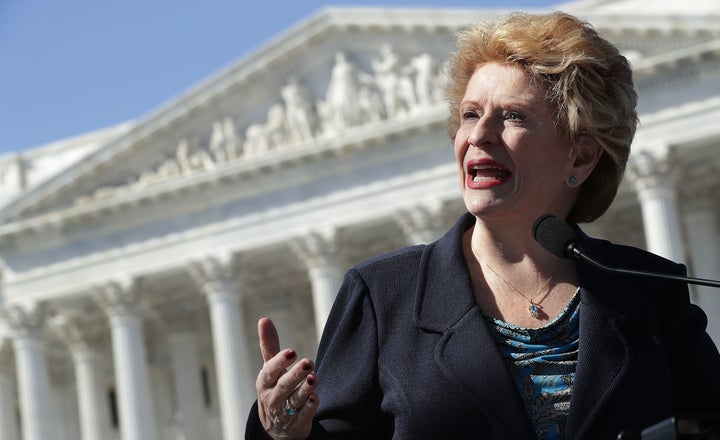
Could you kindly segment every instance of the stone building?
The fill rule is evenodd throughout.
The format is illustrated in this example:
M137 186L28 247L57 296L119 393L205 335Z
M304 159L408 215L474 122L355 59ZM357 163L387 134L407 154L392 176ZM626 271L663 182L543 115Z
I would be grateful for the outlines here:
M322 10L218 74L136 121L22 152L0 156L0 291L4 307L0 340L0 440L79 439L240 439L246 415L254 399L254 378L261 365L256 338L256 318L270 315L279 326L284 345L295 346L302 355L313 356L318 337L345 270L362 259L403 246L436 239L463 211L450 141L446 132L447 107L442 96L442 65L455 32L477 19L502 13L494 10L351 8ZM560 6L589 20L605 36L618 44L634 65L641 120L628 173L615 203L604 217L585 228L590 234L645 248L688 265L691 275L720 279L720 123L720 3L713 0L689 2L656 1L650 9L640 0L590 0ZM710 288L692 288L693 299L709 313L711 335L720 343L720 293Z

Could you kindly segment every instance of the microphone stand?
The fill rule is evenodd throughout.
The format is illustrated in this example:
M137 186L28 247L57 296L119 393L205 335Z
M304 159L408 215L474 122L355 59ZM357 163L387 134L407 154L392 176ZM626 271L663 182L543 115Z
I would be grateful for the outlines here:
M720 281L691 277L662 273L611 267L597 261L586 254L581 247L574 243L570 243L567 247L567 253L571 256L587 262L596 267L609 272L631 275L665 279L694 284L720 288Z

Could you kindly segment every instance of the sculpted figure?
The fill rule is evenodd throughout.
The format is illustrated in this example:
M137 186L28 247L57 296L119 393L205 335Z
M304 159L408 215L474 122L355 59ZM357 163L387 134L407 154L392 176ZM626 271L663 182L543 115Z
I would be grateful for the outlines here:
M303 143L312 140L313 136L313 129L314 121L312 107L307 97L307 92L299 83L296 77L291 77L288 83L281 90L281 95L285 103L285 120L289 137L289 143Z
M224 162L229 160L233 160L239 157L240 141L237 134L232 117L226 117L221 120L215 121L213 124L208 148L215 162Z
M205 150L201 148L197 139L188 140L184 138L179 141L176 154L176 159L179 166L180 170L183 175L188 175L197 170L212 169L215 165L209 153Z
M364 122L374 122L382 120L385 116L384 112L384 108L381 95L373 84L365 84L361 86L358 95L358 105L362 114L364 115Z
M326 96L326 100L321 106L323 109L322 114L325 119L325 127L333 133L337 133L346 128L357 124L360 120L360 116L357 105L358 83L357 73L353 64L349 62L343 52L338 52L335 56L335 64L331 72L331 77Z
M211 134L209 142L209 149L214 158L217 162L224 162L228 160L228 156L225 149L226 143L225 134L223 124L220 120L213 122Z
M381 91L386 112L388 118L397 115L399 107L398 96L398 89L399 77L397 71L397 67L399 60L389 44L383 44L380 49L380 58L374 57L371 62L375 75L375 82Z
M238 158L241 154L241 147L242 143L236 129L235 123L231 117L225 117L222 122L222 130L225 143L225 152L228 160L232 160Z
M157 174L162 178L166 178L179 175L181 172L180 166L178 162L174 157L171 157L166 159L163 163L161 163L157 170Z
M281 144L283 136L285 122L284 107L280 104L273 104L268 111L267 121L264 123L251 124L246 131L246 139L244 145L245 154L249 157L265 152Z
M184 138L179 141L178 146L176 152L176 158L181 174L185 175L189 175L192 171L192 167L190 162L189 153L190 148L188 140Z
M434 61L428 53L424 53L410 60L410 66L415 73L415 96L419 105L426 106L432 105L435 101L433 94L436 86L436 79L434 73Z

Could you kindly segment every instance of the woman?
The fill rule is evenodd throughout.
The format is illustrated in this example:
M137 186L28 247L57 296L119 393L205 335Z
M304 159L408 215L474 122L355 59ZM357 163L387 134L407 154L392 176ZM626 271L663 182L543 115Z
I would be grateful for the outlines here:
M555 257L537 244L531 234L533 220L547 212L572 223L592 221L604 213L616 194L626 164L637 121L630 66L613 45L600 38L590 26L562 12L543 15L515 14L495 23L481 23L461 34L451 64L448 92L451 110L450 124L462 195L468 212L437 242L403 249L365 262L348 271L321 340L316 374L312 360L297 361L294 350L280 350L272 323L264 318L258 323L264 366L257 379L258 402L249 419L247 437L284 439L327 438L463 439L616 438L622 431L639 437L640 430L674 415L720 411L720 355L705 332L706 316L689 302L686 285L603 273L583 263ZM590 238L578 231L586 252L613 265L684 274L684 267L641 250Z

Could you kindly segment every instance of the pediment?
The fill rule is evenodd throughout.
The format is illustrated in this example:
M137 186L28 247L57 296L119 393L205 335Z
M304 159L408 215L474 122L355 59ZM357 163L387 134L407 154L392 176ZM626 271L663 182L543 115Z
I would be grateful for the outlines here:
M266 164L270 160L300 160L303 151L317 155L317 144L335 144L359 130L372 130L373 125L393 120L410 120L416 114L443 107L441 66L454 33L469 19L461 10L438 17L436 10L337 9L328 8L295 27L262 48L141 119L124 135L115 139L47 182L32 189L0 213L6 223L44 217L56 213L89 212L95 207L147 193L156 198L167 192L237 170L250 173L253 164Z
M503 11L446 9L328 8L293 27L256 51L135 122L133 127L53 178L33 188L2 210L0 218L7 223L62 214L83 215L119 200L155 198L235 173L252 174L254 167L279 166L286 160L304 160L318 154L318 148L335 148L358 131L370 132L392 120L399 131L417 114L442 108L442 65L456 31L479 18L495 15ZM585 11L597 28L642 63L672 48L680 55L699 47L711 47L702 53L718 51L711 46L720 34L717 20L702 20L667 30L671 17L654 17L635 25L643 30L635 33L631 24L617 18L610 5L627 8L631 1L576 2L567 5L568 12L593 2L596 10Z

